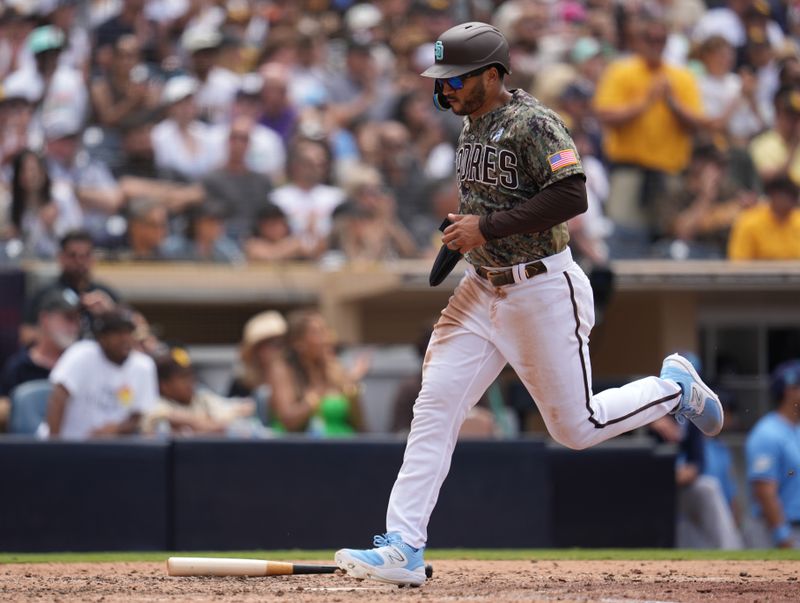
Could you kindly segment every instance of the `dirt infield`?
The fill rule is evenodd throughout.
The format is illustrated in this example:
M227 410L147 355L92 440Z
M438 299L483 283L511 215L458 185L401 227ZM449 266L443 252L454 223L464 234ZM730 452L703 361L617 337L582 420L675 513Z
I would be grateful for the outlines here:
M433 561L434 577L421 588L400 588L369 582L361 582L339 575L270 577L266 578L179 578L167 576L164 564L123 562L87 564L78 563L64 564L49 563L0 565L0 601L114 602L138 602L219 601L230 602L285 601L338 603L351 601L452 602L588 601L607 602L683 602L718 601L767 603L800 600L800 561Z

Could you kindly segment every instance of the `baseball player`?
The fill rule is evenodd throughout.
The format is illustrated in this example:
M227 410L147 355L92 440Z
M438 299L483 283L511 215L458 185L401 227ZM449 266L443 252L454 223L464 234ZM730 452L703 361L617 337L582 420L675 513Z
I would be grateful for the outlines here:
M778 365L772 373L770 387L775 406L774 410L763 417L756 423L747 438L746 447L747 475L754 501L753 510L757 520L752 527L751 544L756 548L767 548L771 545L782 548L800 548L800 482L797 477L800 472L800 360L791 360Z
M709 436L721 430L723 413L718 397L702 382L689 362L675 353L664 360L660 377L649 377L593 396L588 339L594 322L592 293L588 279L569 254L567 220L586 210L585 182L578 151L558 115L521 90L506 90L502 79L510 72L508 43L496 27L473 21L446 30L435 44L435 63L421 75L435 79L435 104L464 117L456 158L460 202L458 215L452 214L442 240L448 251L464 253L469 266L434 329L423 364L423 378L401 468L389 499L385 534L374 537L374 550L341 549L335 556L338 566L352 576L402 585L421 585L425 579L423 555L429 519L448 470L459 429L466 415L508 362L534 398L551 436L565 446L580 450L641 426L671 412L681 420L688 418Z

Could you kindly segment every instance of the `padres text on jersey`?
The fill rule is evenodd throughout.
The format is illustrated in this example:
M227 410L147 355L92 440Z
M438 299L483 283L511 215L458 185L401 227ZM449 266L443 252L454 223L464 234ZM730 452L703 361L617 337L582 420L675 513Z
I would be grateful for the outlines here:
M511 209L534 195L547 186L569 176L583 173L578 153L565 125L556 113L523 91L513 89L511 102L475 120L465 119L456 154L456 167L460 197L459 213L480 215ZM467 253L465 258L474 265L491 266L506 266L533 261L563 251L569 240L566 224L560 224L545 232L513 235L489 242Z

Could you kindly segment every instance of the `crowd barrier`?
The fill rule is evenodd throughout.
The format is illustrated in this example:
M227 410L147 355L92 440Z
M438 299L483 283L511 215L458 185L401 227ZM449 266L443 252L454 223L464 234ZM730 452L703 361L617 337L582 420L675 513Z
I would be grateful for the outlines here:
M254 441L195 439L65 443L8 438L0 439L0 468L4 492L0 498L0 550L8 552L147 550L333 549L341 546L368 546L372 535L383 530L386 501L403 456L404 442L394 439L361 439L337 442L288 438L277 441ZM579 454L535 439L497 442L460 441L430 526L429 546L489 548L575 546L600 547L666 547L673 546L674 504L674 454L647 446L607 444Z

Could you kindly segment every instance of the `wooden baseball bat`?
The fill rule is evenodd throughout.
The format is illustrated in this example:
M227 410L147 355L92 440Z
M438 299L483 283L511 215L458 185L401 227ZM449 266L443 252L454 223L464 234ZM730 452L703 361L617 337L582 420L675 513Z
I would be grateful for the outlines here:
M178 557L169 557L166 563L168 575L185 577L194 576L247 576L258 577L280 575L320 574L333 574L339 568L335 565L323 565L301 564L253 559ZM431 578L433 574L432 565L428 564L425 568L426 577Z
M167 561L167 573L171 576L250 576L257 577L281 575L314 574L332 574L338 569L336 565L312 565L253 559L178 557L170 557Z

